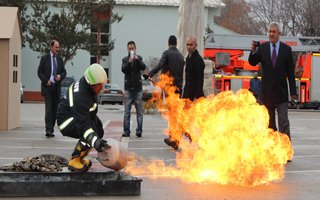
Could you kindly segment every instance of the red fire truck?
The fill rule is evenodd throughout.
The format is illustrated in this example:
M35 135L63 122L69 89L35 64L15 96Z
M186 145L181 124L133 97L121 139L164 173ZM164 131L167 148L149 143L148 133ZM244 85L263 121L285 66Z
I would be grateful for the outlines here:
M224 91L231 90L235 92L240 89L248 89L250 81L254 72L259 72L259 65L255 66L251 66L247 61L251 48L252 41L258 41L261 43L268 41L268 37L260 35L222 35L212 34L207 37L205 45L204 56L205 58L213 60L215 67L213 77L213 90L215 94ZM299 98L299 102L293 106L303 108L309 108L318 109L320 105L320 51L320 37L298 37L282 36L281 41L292 47L295 65L296 81L297 91Z

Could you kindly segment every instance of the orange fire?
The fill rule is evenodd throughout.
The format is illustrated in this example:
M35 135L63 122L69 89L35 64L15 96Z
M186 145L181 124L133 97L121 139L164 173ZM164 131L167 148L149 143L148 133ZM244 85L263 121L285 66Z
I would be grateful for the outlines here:
M268 122L269 116L266 108L258 104L252 94L246 90L240 90L235 94L231 91L219 93L217 96L211 95L193 102L180 98L175 92L176 88L171 85L173 79L166 75L161 75L159 83L156 84L166 92L165 105L167 109L164 109L164 103L162 99L159 95L155 95L153 100L157 100L157 106L161 110L162 114L169 122L169 130L165 131L174 135L173 138L177 139L181 138L182 133L189 133L192 138L192 143L188 139L183 137L179 145L181 150L176 152L176 166L166 165L162 160L142 161L135 157L128 165L125 171L133 175L142 175L149 174L155 177L178 177L185 181L198 183L207 182L219 183L224 185L228 184L246 186L252 186L264 184L274 181L278 181L283 179L285 171L285 165L288 160L292 158L293 154L291 143L287 135L274 131L268 128Z

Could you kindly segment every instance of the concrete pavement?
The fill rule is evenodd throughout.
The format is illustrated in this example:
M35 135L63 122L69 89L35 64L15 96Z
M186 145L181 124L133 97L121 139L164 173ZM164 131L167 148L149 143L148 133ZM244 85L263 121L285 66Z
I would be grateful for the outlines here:
M294 110L289 113L291 125L293 147L295 151L293 162L288 164L285 179L281 182L251 188L247 188L234 186L223 186L215 184L188 184L176 179L171 179L165 178L156 180L147 174L141 177L143 179L141 192L141 196L135 197L88 197L92 199L204 199L292 199L296 200L305 199L320 199L320 191L317 190L320 183L320 112L314 111L300 111ZM5 132L0 132L0 165L14 162L24 157L39 155L45 153L57 154L68 158L77 140L64 137L57 131L55 133L57 137L48 139L44 134L44 104L22 104L21 115L21 127L11 131ZM144 115L144 131L142 139L135 137L134 130L136 126L135 119L135 115L133 115L132 135L128 143L129 151L132 151L148 159L154 158L163 160L168 163L173 162L175 157L174 151L166 146L163 142L164 135L162 134L163 130L168 125L162 119L160 115ZM123 116L123 106L118 106L104 105L99 107L99 117L105 121L110 133L114 137L118 137L122 130L121 123ZM79 197L54 197L49 199L79 199ZM34 198L23 198L26 199L36 199Z

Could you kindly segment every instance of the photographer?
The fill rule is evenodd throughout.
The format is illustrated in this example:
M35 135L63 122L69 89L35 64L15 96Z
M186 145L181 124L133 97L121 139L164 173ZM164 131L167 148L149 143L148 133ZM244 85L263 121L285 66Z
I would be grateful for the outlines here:
M133 103L136 109L137 115L137 121L136 136L141 138L142 134L143 113L142 102L142 88L141 71L145 70L146 66L143 61L141 56L136 54L136 45L134 41L129 41L127 45L128 55L122 59L122 71L125 75L125 86L124 103L125 107L124 122L123 126L124 130L123 137L130 137L130 127L131 109Z

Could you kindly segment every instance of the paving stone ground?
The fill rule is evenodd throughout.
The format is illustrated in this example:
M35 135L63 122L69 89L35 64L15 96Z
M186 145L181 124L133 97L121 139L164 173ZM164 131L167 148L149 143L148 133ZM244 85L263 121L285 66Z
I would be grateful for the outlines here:
M289 114L291 126L293 147L295 152L293 162L288 164L284 180L281 182L251 188L247 188L232 186L223 186L215 184L193 184L185 183L177 179L170 179L166 178L158 179L154 179L147 175L140 177L143 179L142 186L141 195L136 197L82 197L93 199L141 199L145 200L168 199L224 199L228 200L235 199L239 200L243 199L266 200L270 199L293 200L298 200L305 199L316 200L320 199L320 193L319 189L320 181L320 112L311 110L291 110ZM27 104L22 104L21 111L21 127L7 132L0 131L0 165L17 161L27 156L33 156L48 153L56 154L68 158L73 150L76 140L62 136L56 128L55 137L49 139L45 137L44 128L44 104ZM142 138L137 138L134 133L136 125L134 113L132 119L132 136L127 141L129 150L147 158L163 159L166 162L173 162L175 157L175 152L163 143L164 134L162 130L168 126L158 114L144 116L144 132ZM123 113L123 107L119 105L104 105L99 107L99 116L105 122L105 126L107 131L106 136L121 140ZM59 197L43 198L38 199L79 199L79 197ZM94 166L101 169L100 163L95 163ZM95 153L91 151L90 156L95 158ZM36 199L34 198L22 198L25 199ZM12 199L22 199L20 198L9 198Z

